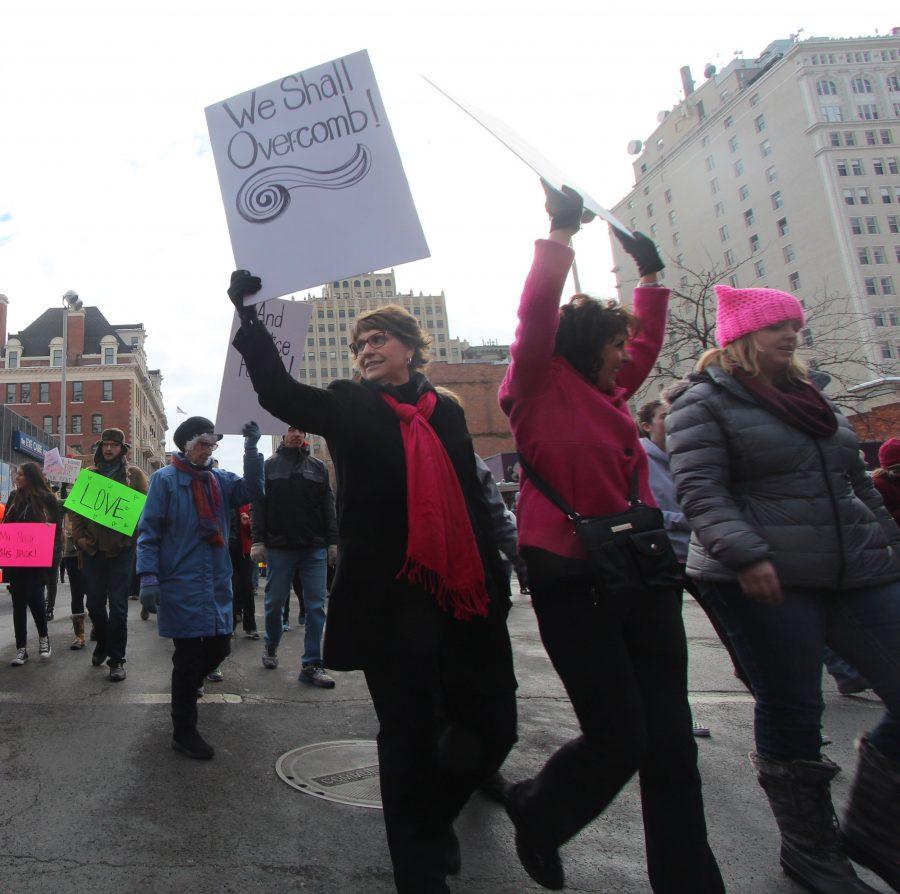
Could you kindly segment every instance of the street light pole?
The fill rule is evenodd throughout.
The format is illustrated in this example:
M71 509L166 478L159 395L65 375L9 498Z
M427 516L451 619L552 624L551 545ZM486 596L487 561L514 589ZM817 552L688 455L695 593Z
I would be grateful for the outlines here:
M65 447L67 424L67 414L66 410L67 398L67 341L68 315L71 310L80 310L83 305L76 292L69 290L63 296L62 358L61 369L61 407L59 433L59 452L62 457L66 456Z

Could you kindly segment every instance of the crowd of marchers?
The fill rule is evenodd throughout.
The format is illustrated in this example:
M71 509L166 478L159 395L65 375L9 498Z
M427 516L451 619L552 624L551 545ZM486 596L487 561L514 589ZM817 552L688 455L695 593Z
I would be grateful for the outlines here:
M708 838L687 681L687 645L681 612L684 589L704 608L756 706L752 765L781 832L780 867L807 890L829 894L872 891L855 873L855 861L900 892L900 443L892 438L881 447L879 469L868 475L853 428L811 378L796 352L805 312L796 296L774 289L717 287L717 346L701 355L692 373L633 417L628 404L653 368L665 335L669 291L657 281L664 264L646 236L614 231L637 265L639 280L630 309L579 293L559 306L573 258L571 238L591 217L577 192L544 185L551 232L538 242L521 298L511 360L499 394L521 457L522 483L514 520L475 453L460 400L426 378L429 339L409 312L390 304L357 317L350 344L359 375L319 389L291 379L252 301L262 282L249 271L235 271L227 292L241 319L235 342L262 407L288 428L278 451L263 464L255 423L245 425L243 476L217 468L212 458L220 437L209 420L193 416L177 427L173 462L146 482L128 462L123 433L109 429L97 447L94 470L149 493L133 538L69 516L61 549L72 582L73 648L84 646L84 593L96 638L93 663L109 662L111 680L124 680L127 598L138 586L144 617L156 613L159 634L174 641L172 684L173 748L204 760L214 751L197 730L197 699L206 676L218 674L239 621L246 636L257 638L254 569L266 563L263 665L275 668L292 586L300 593L306 640L298 679L311 686L334 687L329 671L363 671L376 713L383 816L396 887L401 894L445 894L463 859L453 823L474 790L482 787L503 802L512 824L519 861L535 883L554 891L566 887L560 848L601 814L636 773L640 781L649 885L656 894L713 894L727 889ZM527 585L543 645L571 700L581 734L552 753L534 778L507 781L499 770L517 739L516 681L507 622L511 563ZM880 721L861 734L850 797L838 821L829 786L839 767L823 756L821 672L824 660L844 693L871 688L885 705ZM19 659L25 660L27 611L35 617L41 657L50 657L41 569L9 570ZM24 465L7 506L6 520L59 522L59 507L36 465ZM324 437L334 463L336 490L304 441L307 431Z

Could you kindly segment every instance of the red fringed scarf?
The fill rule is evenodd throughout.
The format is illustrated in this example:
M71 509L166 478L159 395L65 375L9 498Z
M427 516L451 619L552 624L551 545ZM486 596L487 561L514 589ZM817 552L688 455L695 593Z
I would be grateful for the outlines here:
M192 476L191 486L193 498L198 513L202 539L214 546L224 547L225 543L220 526L222 497L218 479L211 470L199 469L175 455L172 459L172 463L178 470Z
M452 609L455 618L461 621L487 615L488 598L483 567L462 490L454 468L442 443L428 421L437 405L437 395L430 390L422 394L415 406L401 403L383 391L381 396L399 417L406 461L408 529L406 560L397 577L405 576L410 583L419 584L432 593L442 610Z

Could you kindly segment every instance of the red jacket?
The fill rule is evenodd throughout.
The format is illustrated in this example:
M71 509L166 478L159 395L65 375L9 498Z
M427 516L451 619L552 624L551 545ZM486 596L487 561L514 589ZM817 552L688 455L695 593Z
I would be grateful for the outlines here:
M887 511L891 514L895 521L900 527L900 481L886 475L874 475L872 481L882 498Z
M647 456L639 445L637 429L626 402L643 382L655 362L664 338L669 290L658 286L635 288L633 312L641 321L641 332L628 343L632 361L621 368L613 393L604 393L573 368L563 357L553 357L561 294L574 254L568 246L548 240L537 240L533 265L526 281L519 309L519 323L511 350L511 362L499 393L501 409L508 415L518 450L545 480L580 513L587 516L616 513L625 509L632 472L637 468L640 499L649 505L656 505L649 486ZM566 557L584 558L584 552L569 520L524 477L517 513L520 546L535 546Z

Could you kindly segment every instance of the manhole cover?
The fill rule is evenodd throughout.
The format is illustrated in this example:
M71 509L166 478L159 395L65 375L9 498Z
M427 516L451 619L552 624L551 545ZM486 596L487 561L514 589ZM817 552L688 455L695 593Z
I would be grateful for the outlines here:
M352 806L381 809L378 757L376 742L367 740L346 740L313 744L294 749L281 756L276 763L276 771L279 777L292 787L306 794L333 802Z

